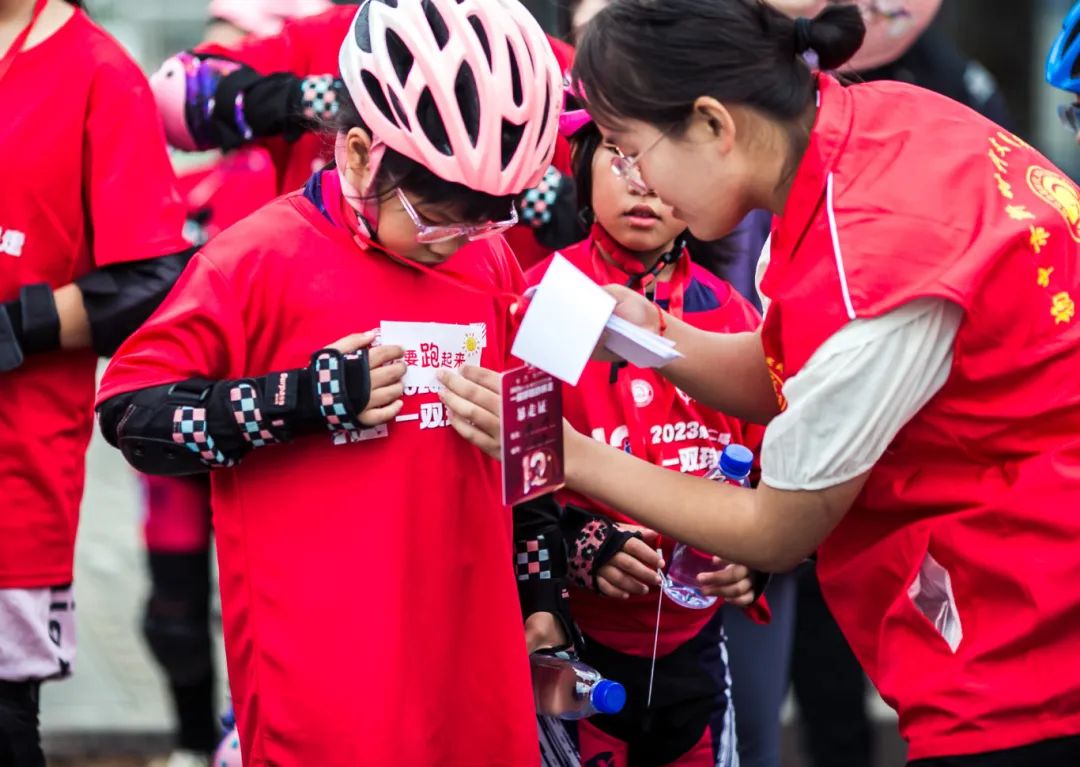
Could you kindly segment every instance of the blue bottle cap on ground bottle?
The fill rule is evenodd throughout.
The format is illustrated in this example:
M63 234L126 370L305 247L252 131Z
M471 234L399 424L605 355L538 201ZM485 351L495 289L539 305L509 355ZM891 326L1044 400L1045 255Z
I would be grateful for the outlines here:
M605 714L616 714L622 710L626 702L626 691L623 685L613 680L603 679L596 683L591 692L591 703L598 713Z
M754 455L750 449L740 444L729 444L722 452L720 459L720 469L727 476L741 479L749 474L753 466Z

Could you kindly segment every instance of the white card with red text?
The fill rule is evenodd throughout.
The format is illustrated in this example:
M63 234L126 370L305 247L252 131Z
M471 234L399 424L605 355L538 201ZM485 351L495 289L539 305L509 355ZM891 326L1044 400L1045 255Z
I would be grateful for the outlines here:
M440 390L441 386L435 377L440 369L456 370L463 365L479 365L482 353L487 344L487 329L485 323L456 324L421 322L384 321L380 325L378 345L399 345L405 350L405 361L408 367L403 383L405 387L423 387L429 390Z

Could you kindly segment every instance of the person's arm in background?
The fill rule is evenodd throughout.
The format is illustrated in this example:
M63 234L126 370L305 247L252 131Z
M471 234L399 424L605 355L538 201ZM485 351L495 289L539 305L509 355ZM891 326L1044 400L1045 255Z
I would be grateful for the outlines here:
M22 287L19 297L2 305L0 313L0 371L15 369L27 356L64 349L91 348L106 357L157 308L181 273L194 251L183 238L184 208L175 188L175 179L161 135L160 124L148 83L133 61L117 60L102 65L94 80L83 138L84 144L83 186L93 269L66 285L30 284ZM117 132L116 120L123 119L126 130Z
M207 44L169 58L151 78L170 144L181 150L234 149L260 138L279 136L291 141L333 117L346 91L334 72L313 71L313 52L323 50L331 41L343 39L352 16L347 8L336 8L317 16L289 20L277 35L263 37L247 36L229 45Z

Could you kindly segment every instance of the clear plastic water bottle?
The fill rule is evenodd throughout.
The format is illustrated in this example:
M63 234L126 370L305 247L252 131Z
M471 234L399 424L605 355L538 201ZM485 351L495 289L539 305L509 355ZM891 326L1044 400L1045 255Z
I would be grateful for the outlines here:
M565 720L573 720L585 718L597 713L604 714L615 714L622 710L626 702L626 690L620 683L603 678L599 672L584 663L548 655L536 654L530 656L536 710L538 714L558 717Z
M715 604L718 597L704 595L698 586L697 575L717 569L712 556L680 542L674 549L668 570L664 577L663 590L670 599L680 605L692 609L706 609ZM743 445L731 444L724 448L717 465L705 475L706 478L742 487L750 487L749 475L753 465L753 452Z

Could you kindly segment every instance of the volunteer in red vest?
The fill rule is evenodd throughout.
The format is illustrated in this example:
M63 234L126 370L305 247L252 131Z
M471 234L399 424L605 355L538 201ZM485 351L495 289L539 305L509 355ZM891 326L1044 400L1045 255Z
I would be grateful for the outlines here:
M0 591L0 764L43 765L37 726L39 682L70 674L75 653L72 583L74 546L84 479L84 455L92 430L97 356L110 354L161 300L188 260L188 244L182 237L184 209L175 190L160 123L147 82L134 62L78 8L61 0L0 0L0 101L12 108L0 125L0 303Z
M612 169L641 188L652 188L703 240L722 236L752 207L768 208L777 216L761 276L765 315L761 332L725 335L700 331L618 287L620 315L673 339L685 357L664 369L664 375L697 400L728 413L765 423L761 485L752 491L657 469L570 431L567 438L568 485L668 535L760 569L785 571L816 551L824 595L862 665L892 707L916 765L1075 765L1080 759L1080 677L1074 672L1080 642L1080 398L1080 324L1074 300L1080 296L1080 193L1064 175L1021 139L953 101L904 84L880 82L843 88L830 75L813 75L802 55L812 49L825 70L839 66L859 47L865 27L855 6L832 6L814 19L793 20L758 1L617 0L592 21L576 54L575 77L603 134L625 154ZM494 448L492 375L471 369L446 394L457 430L485 449Z
M101 430L137 469L167 476L210 472L224 633L241 750L248 767L388 765L536 765L539 761L536 720L514 569L511 513L501 502L499 468L453 435L435 391L434 370L477 359L499 367L509 360L511 313L525 282L499 234L515 223L514 199L549 166L557 132L562 75L538 24L516 0L371 0L355 10L353 24L338 47L349 100L340 112L335 165L315 172L303 189L279 198L206 243L159 311L119 351L102 379L99 407Z

